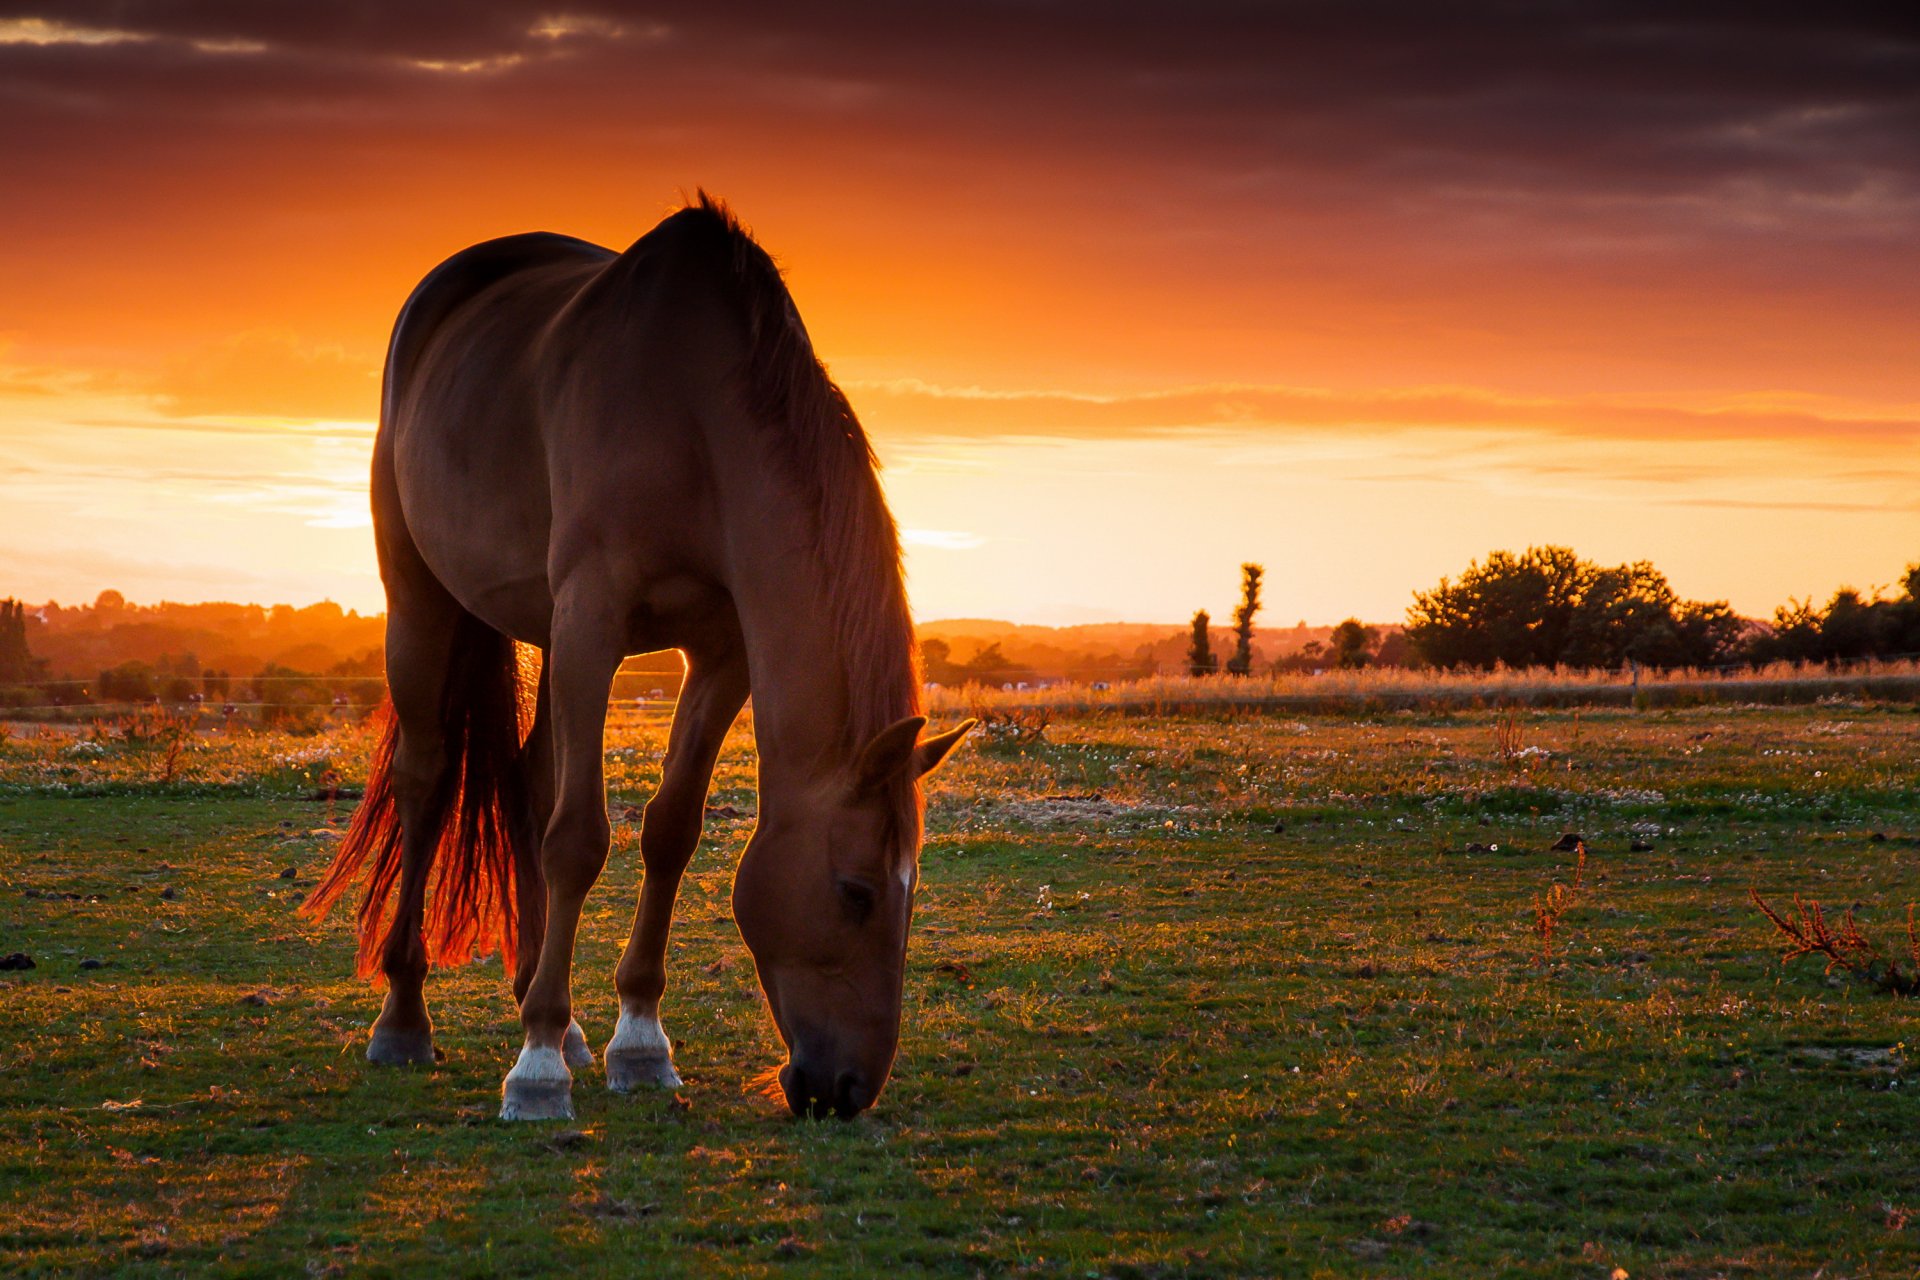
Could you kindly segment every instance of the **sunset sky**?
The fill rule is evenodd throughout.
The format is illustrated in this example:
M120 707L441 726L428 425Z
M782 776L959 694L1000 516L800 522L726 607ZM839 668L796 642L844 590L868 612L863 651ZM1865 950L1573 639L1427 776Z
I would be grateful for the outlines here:
M0 2L0 594L76 602L115 587L135 601L219 599L383 607L365 511L365 479L386 330L416 279L448 253L492 235L547 228L623 247L701 185L727 199L782 264L817 347L874 436L906 543L916 613L1035 621L1168 620L1231 608L1242 560L1267 565L1268 622L1401 619L1411 593L1494 549L1558 541L1597 561L1654 560L1683 593L1763 616L1789 597L1892 584L1920 547L1920 29L1895 6L1356 3L629 4Z

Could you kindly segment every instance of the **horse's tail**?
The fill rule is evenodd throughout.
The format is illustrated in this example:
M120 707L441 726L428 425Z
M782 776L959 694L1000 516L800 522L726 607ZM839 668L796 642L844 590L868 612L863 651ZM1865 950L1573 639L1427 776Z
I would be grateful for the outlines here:
M523 744L527 703L515 643L469 615L462 615L440 716L448 764L422 815L435 840L422 935L429 965L455 965L498 948L510 972L521 943L518 905L540 891L536 834ZM364 874L366 887L357 911L357 974L378 980L395 921L392 899L402 862L401 827L393 780L399 725L388 704L362 800L333 861L300 911L318 921Z

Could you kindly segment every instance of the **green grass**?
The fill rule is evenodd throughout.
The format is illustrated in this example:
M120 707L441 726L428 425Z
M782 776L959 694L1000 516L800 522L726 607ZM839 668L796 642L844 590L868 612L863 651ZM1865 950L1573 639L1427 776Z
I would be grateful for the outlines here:
M0 743L0 951L27 950L39 967L0 976L0 1268L26 1274L710 1275L714 1274L1171 1276L1306 1275L1911 1275L1920 1264L1920 1009L1780 956L1746 889L1851 907L1890 945L1920 887L1919 715L1907 708L1827 707L1523 715L1518 755L1499 757L1491 715L1390 715L1361 721L1056 719L1040 742L978 741L934 781L899 1066L879 1108L851 1124L795 1122L743 1087L779 1050L728 912L729 875L752 820L714 819L679 904L665 1017L688 1083L679 1093L618 1099L582 1072L574 1124L507 1127L492 1119L519 1030L497 962L434 975L428 987L447 1061L434 1070L375 1070L360 1057L377 995L353 980L345 920L310 926L292 908L328 856L345 808L303 799L319 779L364 768L363 735L198 741L167 784L153 746L31 738ZM576 964L576 1009L597 1048L612 1031L611 974L638 884L637 830L620 822L610 870L590 902ZM644 800L657 768L661 730L635 726L610 744L616 813ZM1574 902L1543 945L1533 905L1576 868L1547 845L1571 829L1591 848ZM741 729L724 758L715 801L752 810L750 740Z

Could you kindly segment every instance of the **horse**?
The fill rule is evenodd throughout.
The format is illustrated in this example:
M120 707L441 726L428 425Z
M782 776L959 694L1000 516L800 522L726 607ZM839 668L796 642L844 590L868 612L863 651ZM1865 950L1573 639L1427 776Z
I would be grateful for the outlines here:
M423 983L429 970L499 949L519 1007L525 1043L502 1084L502 1120L571 1118L573 1073L594 1061L571 1007L571 963L582 907L609 854L602 752L612 679L626 656L679 649L686 668L656 792L644 807L640 847L644 875L629 941L615 971L619 1018L603 1059L613 1092L681 1083L659 1015L673 900L702 828L709 782L726 733L750 695L759 769L757 821L736 870L731 905L787 1059L766 1084L796 1115L852 1117L881 1096L898 1048L908 934L923 832L922 782L974 724L927 735L897 536L863 427L819 360L777 266L726 206L704 192L621 252L541 232L486 241L454 255L427 274L402 307L388 347L369 495L387 608L386 655L390 709L362 798L334 860L302 908L316 920L362 878L356 971L387 988L365 1052L377 1064L431 1063L436 1057Z

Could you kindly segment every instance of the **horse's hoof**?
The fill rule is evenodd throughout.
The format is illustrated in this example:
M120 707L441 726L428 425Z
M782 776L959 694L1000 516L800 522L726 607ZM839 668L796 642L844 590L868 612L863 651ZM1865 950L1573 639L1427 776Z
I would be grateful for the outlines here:
M578 1070L590 1067L594 1064L595 1058L577 1021L571 1021L563 1039L562 1052L564 1061L568 1068Z
M570 1082L516 1082L509 1080L504 1087L500 1119L506 1121L568 1120L574 1118Z
M510 1121L571 1119L574 1114L571 1099L571 1076L558 1049L526 1046L503 1084L503 1103L499 1118Z
M605 1055L607 1086L613 1092L624 1093L648 1087L677 1088L683 1083L670 1057L663 1054L637 1051L623 1051L610 1048Z
M384 1028L376 1025L372 1032L366 1052L368 1062L383 1065L395 1065L434 1064L436 1057L430 1030L420 1030Z
M603 1053L608 1087L613 1091L623 1093L646 1087L678 1088L682 1082L672 1063L671 1044L655 1015L630 1013L623 1009L618 1020L615 1033Z

